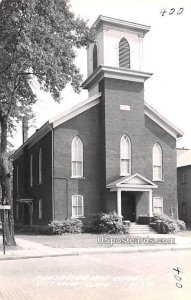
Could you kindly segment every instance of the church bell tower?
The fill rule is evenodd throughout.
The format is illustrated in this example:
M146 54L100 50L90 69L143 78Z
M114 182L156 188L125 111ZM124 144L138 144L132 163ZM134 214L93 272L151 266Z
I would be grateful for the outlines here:
M136 81L143 82L153 74L144 71L143 62L143 42L145 34L150 31L150 26L130 22L112 18L103 16L99 16L91 28L95 31L95 43L93 43L88 47L87 54L87 73L88 77L83 84L83 88L89 90L89 96L92 96L98 92L98 83L103 76L112 78L116 77L125 80Z

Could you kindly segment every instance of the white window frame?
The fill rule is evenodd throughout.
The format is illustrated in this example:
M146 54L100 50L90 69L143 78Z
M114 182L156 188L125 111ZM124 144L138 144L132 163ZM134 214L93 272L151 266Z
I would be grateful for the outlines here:
M123 176L127 176L131 174L131 143L130 138L126 135L128 134L124 134L121 138L120 143L120 175ZM124 167L125 163L127 165ZM125 168L126 170L126 171L124 170Z
M72 195L72 218L75 218L84 217L84 197L81 195ZM79 212L79 206L81 209L81 215ZM81 201L81 205L79 205L80 203Z
M38 163L38 172L39 178L38 176L39 184L43 183L42 182L42 150L40 147L39 152L38 160L39 158Z
M39 204L38 202L39 206L38 204L39 212L39 220L42 220L42 199L39 199Z
M154 196L156 197L153 197L153 214L163 214L163 197L158 196ZM158 201L159 203L161 200L161 204L160 205L155 203ZM161 209L161 212L157 212L157 209Z
M163 153L161 145L159 143L155 143L155 145L153 147L152 160L153 158L153 181L162 181L163 179Z
M81 139L77 136L72 140L71 158L72 156L71 163L71 168L72 178L82 178L83 176L83 144Z
M33 185L33 156L31 153L30 158L30 187L34 186Z

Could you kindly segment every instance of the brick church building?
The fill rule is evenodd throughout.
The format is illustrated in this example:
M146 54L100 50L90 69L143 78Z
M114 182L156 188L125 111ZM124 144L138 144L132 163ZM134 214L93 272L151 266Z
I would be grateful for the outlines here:
M108 17L100 16L93 25L96 32L96 42L90 45L87 51L87 60L88 76L83 84L83 88L88 90L89 98L81 102L53 119L48 121L18 148L12 156L14 168L13 187L15 220L16 224L46 225L52 220L61 220L69 218L85 218L96 212L109 212L114 210L126 220L136 221L142 216L149 218L155 213L162 213L177 216L178 212L177 197L176 140L182 136L182 132L169 122L154 109L144 101L144 82L153 75L143 70L143 42L145 34L151 30L149 26L129 22Z

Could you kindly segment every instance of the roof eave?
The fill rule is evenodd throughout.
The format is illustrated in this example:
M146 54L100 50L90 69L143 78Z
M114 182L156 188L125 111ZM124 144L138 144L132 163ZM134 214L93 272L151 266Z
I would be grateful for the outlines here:
M124 28L127 30L129 30L134 31L143 35L143 36L150 31L150 26L137 23L127 21L119 19L109 17L100 15L94 23L91 28L94 29L98 30L99 28L102 24L105 25L112 26L120 28Z
M27 146L30 147L35 144L35 143L49 132L52 130L52 124L51 124L48 122L46 122L43 126L36 130L36 132L21 145L10 157L10 159L14 160L18 158L22 153L23 148Z
M182 131L170 122L164 117L156 110L152 107L146 102L144 102L145 108L145 115L147 115L149 117L160 126L175 138L177 139L182 138L183 134L184 134L183 131Z

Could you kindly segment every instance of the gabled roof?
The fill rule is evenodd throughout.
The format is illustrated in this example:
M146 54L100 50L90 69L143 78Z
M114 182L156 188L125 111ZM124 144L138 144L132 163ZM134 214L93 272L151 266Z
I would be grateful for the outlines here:
M175 126L164 117L156 110L152 107L146 102L144 102L145 115L146 115L161 127L175 138L179 138L183 136L183 132Z
M36 131L30 138L26 140L24 144L23 144L11 155L11 159L17 159L22 153L23 148L26 146L31 147L44 136L54 128L67 121L73 118L83 112L89 109L98 104L100 100L99 99L101 95L101 93L99 93L89 98L84 100L73 106L71 108L64 111L60 114L50 119L42 126L38 129Z
M64 111L60 114L50 119L49 118L49 123L52 123L54 128L74 117L87 110L91 108L99 103L99 99L101 95L101 93L99 93L95 95L82 101L68 109Z
M83 112L91 108L96 105L100 102L101 93L99 93L95 95L83 101L82 101L69 109L66 110L57 116L48 120L45 124L38 129L36 131L29 139L14 152L11 156L12 159L16 159L18 157L22 154L22 150L26 145L30 148L33 145L49 132L54 128L55 128L61 124L73 118ZM183 132L173 125L153 108L145 102L144 109L145 109L144 113L161 127L165 130L175 138L177 138L182 137L183 133Z
M152 188L157 188L157 185L152 182L141 175L137 173L136 174L123 177L121 177L114 181L106 185L106 188L125 188L131 187L131 188L135 187Z

